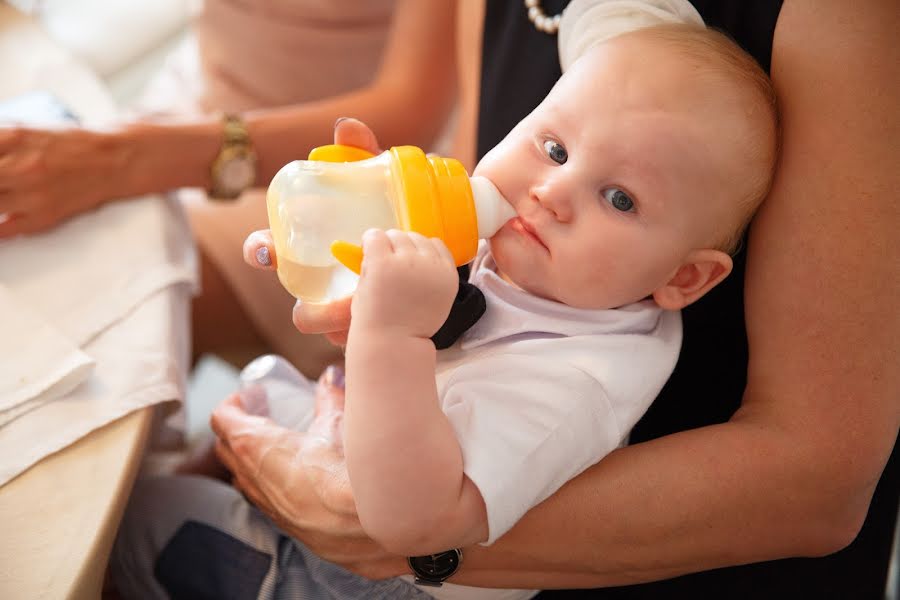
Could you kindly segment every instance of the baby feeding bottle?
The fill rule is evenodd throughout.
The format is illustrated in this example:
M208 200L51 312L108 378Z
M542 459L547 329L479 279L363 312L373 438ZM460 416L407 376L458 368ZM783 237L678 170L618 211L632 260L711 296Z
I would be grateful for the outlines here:
M291 294L305 302L320 303L350 295L356 288L362 256L361 237L368 228L400 229L442 239L459 266L474 259L479 239L491 236L516 213L489 180L481 177L469 177L461 163L453 159L427 156L421 149L411 146L394 147L376 156L358 148L332 145L313 149L307 161L294 161L284 166L272 180L267 193L268 218L277 256L277 270L280 281Z

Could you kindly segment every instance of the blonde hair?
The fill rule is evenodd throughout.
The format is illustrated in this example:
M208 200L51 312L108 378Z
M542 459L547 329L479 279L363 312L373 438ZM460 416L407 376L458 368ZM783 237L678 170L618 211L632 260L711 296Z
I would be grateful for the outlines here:
M715 30L692 24L663 24L633 31L622 35L647 35L669 44L697 66L738 90L753 106L760 107L767 122L772 125L768 130L750 126L751 135L746 147L750 161L759 166L742 190L735 217L715 240L715 247L729 253L737 252L744 232L756 210L770 191L780 146L780 126L775 91L770 79L756 61L725 34Z

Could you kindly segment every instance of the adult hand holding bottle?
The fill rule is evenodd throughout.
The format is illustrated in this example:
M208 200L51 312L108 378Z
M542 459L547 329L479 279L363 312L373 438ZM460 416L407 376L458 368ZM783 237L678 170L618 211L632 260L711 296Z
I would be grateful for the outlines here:
M350 309L351 297L345 297L326 303L311 304L298 300L293 309L293 321L298 330L304 333L323 333L334 345L345 345L350 323ZM275 270L277 266L277 258L270 230L261 230L250 233L243 246L244 261L253 267L268 270ZM375 154L381 153L376 137L366 125L356 119L344 118L336 123L334 131L334 144L357 147Z
M320 379L316 388L316 417L306 433L287 430L264 418L248 415L235 395L222 403L212 415L212 426L218 438L216 449L219 458L232 473L235 486L275 522L319 555L362 575L376 579L405 573L405 559L386 552L366 535L359 523L346 469L341 438L343 411L343 373L338 367L330 367ZM293 310L293 322L301 332L322 333L335 345L345 345L350 323L350 296L324 304L310 304L297 300ZM274 271L278 264L270 230L260 230L249 235L243 246L244 260L252 267ZM334 143L358 147L373 153L380 153L376 138L368 127L356 119L342 119L335 126Z

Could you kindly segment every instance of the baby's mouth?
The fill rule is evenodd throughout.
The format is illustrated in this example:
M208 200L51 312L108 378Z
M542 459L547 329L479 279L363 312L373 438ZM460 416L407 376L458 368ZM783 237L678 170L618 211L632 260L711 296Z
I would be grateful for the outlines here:
M510 220L509 225L515 231L541 245L546 250L550 251L533 226L521 217L519 216Z

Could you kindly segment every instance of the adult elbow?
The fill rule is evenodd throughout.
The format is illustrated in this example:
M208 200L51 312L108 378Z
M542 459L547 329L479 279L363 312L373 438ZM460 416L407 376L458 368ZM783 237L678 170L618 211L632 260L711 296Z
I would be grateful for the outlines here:
M823 557L839 551L850 545L858 536L867 517L874 486L846 486L840 490L823 490L815 500L807 501L803 507L797 506L795 514L798 518L793 529L795 546L792 555L811 557Z
M849 546L859 535L867 514L868 502L864 508L848 508L837 515L832 511L824 511L818 519L814 519L812 524L814 528L807 537L802 555L813 557L823 557L837 552Z

